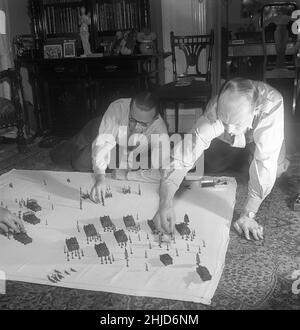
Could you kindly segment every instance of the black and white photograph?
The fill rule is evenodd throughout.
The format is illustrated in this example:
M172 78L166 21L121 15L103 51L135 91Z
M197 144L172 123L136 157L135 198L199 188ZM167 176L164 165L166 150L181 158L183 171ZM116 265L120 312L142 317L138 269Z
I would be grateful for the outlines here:
M62 45L60 44L55 45L50 44L52 45L44 45L44 58L47 59L53 59L62 58Z
M0 307L0 311L17 310L94 311L88 316L65 317L70 329L80 321L88 328L118 325L125 327L194 325L201 327L205 311L300 310L300 1L233 0L0 0ZM58 319L54 317L41 321L52 327ZM21 317L14 319L27 323L33 320Z
M76 55L75 42L73 41L69 41L71 42L64 42L63 47L64 53L64 57L75 57Z

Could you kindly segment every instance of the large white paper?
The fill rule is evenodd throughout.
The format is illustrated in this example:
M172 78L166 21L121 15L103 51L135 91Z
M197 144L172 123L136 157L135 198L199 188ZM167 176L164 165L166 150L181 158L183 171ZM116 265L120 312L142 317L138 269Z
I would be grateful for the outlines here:
M0 201L11 211L16 213L29 211L24 207L20 208L18 200L30 198L36 199L42 210L35 214L41 219L41 223L35 226L25 222L26 229L33 242L25 246L12 238L0 236L0 269L6 273L7 279L12 280L90 290L103 291L140 296L146 296L197 302L209 305L217 287L224 265L229 238L229 231L235 203L236 181L232 178L227 178L229 185L213 188L201 188L197 182L192 183L192 188L184 191L176 198L175 207L177 222L182 222L186 213L190 218L189 228L197 233L194 241L183 239L176 231L176 243L170 244L163 243L160 249L156 236L151 233L147 220L152 219L159 205L158 184L108 180L114 198L105 199L105 206L95 204L89 200L84 200L80 210L79 188L84 192L89 191L93 182L92 175L87 173L76 173L14 170L0 177ZM94 248L94 244L99 244L100 240L88 242L83 229L85 224L94 224L101 237L101 241L105 242L114 258L113 264L101 263ZM126 246L129 256L128 268L124 254L125 248L119 246L112 232L105 232L98 218L105 215L109 215L117 229L124 229L133 243ZM84 255L80 260L76 257L68 261L65 251L65 238L76 237ZM210 281L203 282L196 271L196 255L199 251L201 265L206 267L212 276ZM127 232L122 217L127 215L132 215L141 228L139 233ZM164 266L158 257L167 252L173 259L173 265ZM49 282L48 275L53 275L56 270L65 276L57 283ZM121 187L131 186L131 194L124 195ZM138 193L139 183L141 188L141 197ZM78 220L80 232L76 229Z

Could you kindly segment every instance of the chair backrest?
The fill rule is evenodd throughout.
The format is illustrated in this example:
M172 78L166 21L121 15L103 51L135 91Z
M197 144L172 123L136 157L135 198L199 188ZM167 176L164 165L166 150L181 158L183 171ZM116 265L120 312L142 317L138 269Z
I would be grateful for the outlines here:
M291 16L293 11L297 10L297 5L292 2L281 2L279 3L274 3L266 4L262 7L261 14L262 38L264 58L264 74L269 68L274 69L282 69L287 68L288 59L293 67L294 45L291 49L290 44L295 44L298 38L291 31L292 20Z
M0 72L0 83L6 82L10 84L9 85L11 90L11 103L14 109L10 107L6 107L6 109L0 109L0 127L5 128L3 127L8 127L22 125L24 124L24 113L23 109L24 105L24 101L22 93L21 81L21 77L18 71L12 69L8 69Z
M24 34L26 35L16 35L13 39L13 50L14 60L17 61L22 58L26 58L30 59L34 58L35 54L35 50L34 39L33 35L29 34Z
M212 54L214 42L214 32L212 29L209 35L197 35L175 36L173 30L170 34L171 48L172 54L173 74L173 78L175 81L180 77L200 77L209 82L211 81L211 74ZM178 74L178 65L176 59L176 50L180 50L185 54L186 67L183 73ZM199 60L201 53L206 50L206 72L201 72L199 62Z

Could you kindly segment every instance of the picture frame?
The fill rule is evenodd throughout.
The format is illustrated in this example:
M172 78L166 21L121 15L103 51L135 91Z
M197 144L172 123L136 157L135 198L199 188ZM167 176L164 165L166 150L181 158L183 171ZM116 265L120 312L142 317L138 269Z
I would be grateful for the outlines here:
M44 45L44 58L47 59L53 59L62 58L63 54L62 49L62 45L60 44L51 44L47 45Z
M63 46L64 52L64 57L75 57L76 55L75 41L67 41L69 42L64 42Z

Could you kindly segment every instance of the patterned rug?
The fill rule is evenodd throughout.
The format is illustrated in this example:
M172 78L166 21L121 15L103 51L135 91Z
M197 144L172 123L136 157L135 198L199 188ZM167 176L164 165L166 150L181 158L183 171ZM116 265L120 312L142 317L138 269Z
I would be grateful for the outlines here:
M291 201L300 186L300 154L294 154L291 159L291 166L286 176L280 179L276 184L272 192L264 202L257 215L258 221L265 227L265 240L261 242L249 242L238 236L232 228L230 235L230 241L226 259L226 265L220 282L210 307L199 304L152 298L127 296L116 294L69 289L15 282L7 282L7 294L0 297L0 309L88 309L95 310L123 309L127 310L138 309L185 310L236 309L289 309L300 310L300 294L293 293L292 288L293 281L292 274L295 270L300 270L300 214L291 210ZM71 170L67 168L62 169L51 164L47 149L40 149L35 145L27 155L17 155L6 162L0 159L0 174L13 168L39 170ZM234 213L234 220L238 217L247 194L247 180L240 175L235 174L238 182L237 201ZM234 173L224 173L224 175L231 175Z

